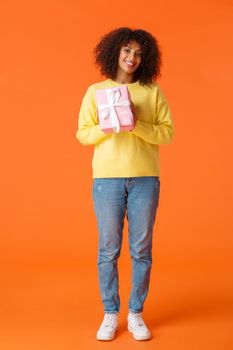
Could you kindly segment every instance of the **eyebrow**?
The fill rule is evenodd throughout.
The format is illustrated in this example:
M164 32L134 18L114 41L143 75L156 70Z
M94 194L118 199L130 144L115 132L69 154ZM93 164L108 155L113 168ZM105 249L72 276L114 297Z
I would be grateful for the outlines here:
M130 45L125 45L125 47L133 48L130 46ZM142 53L142 50L140 49L138 50L137 51L137 52L141 51Z

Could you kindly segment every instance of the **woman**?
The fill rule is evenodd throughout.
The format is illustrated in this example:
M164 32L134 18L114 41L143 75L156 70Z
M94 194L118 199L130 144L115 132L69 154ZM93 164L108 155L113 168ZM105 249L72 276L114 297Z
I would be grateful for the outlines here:
M152 243L153 229L159 200L160 184L159 145L171 143L174 133L174 127L168 104L156 80L160 76L161 53L156 39L149 33L140 29L118 28L106 34L102 37L94 49L95 62L103 76L107 78L103 81L89 86L82 101L79 116L78 130L76 136L83 145L95 145L95 149L92 163L93 171L93 192L94 208L98 224L98 273L101 296L104 307L104 318L98 330L97 335L97 340L113 340L118 324L118 314L120 310L120 299L118 291L118 273L117 262L120 255L124 218L126 214L128 220L130 252L132 259L132 288L129 302L128 329L136 340L146 340L151 338L151 334L142 317L143 306L148 293L152 260ZM131 97L131 106L134 117L134 127L129 131L125 131L106 133L100 129L97 113L95 90L119 86L127 84Z

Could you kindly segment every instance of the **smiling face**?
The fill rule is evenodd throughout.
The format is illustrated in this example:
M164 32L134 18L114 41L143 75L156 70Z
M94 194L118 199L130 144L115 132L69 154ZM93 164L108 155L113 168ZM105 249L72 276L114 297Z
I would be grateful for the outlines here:
M131 75L136 71L139 66L141 62L141 58L142 54L141 46L135 41L131 41L131 42L121 47L119 55L118 64L118 74L122 74Z

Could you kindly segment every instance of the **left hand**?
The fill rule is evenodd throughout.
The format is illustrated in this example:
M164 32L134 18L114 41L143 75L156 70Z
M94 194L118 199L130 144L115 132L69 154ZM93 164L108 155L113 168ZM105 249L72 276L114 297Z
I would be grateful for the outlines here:
M129 102L131 102L130 105L131 110L133 115L134 121L134 125L136 125L137 118L135 105L134 105L132 101Z

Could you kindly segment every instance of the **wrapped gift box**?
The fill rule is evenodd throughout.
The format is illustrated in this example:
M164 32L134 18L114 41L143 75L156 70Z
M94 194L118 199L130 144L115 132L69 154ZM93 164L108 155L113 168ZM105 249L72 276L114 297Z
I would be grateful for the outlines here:
M115 87L109 88L96 90L97 112L99 120L100 128L106 132L119 132L123 130L132 130L134 127L134 121L133 114L130 107L130 94L127 85Z

